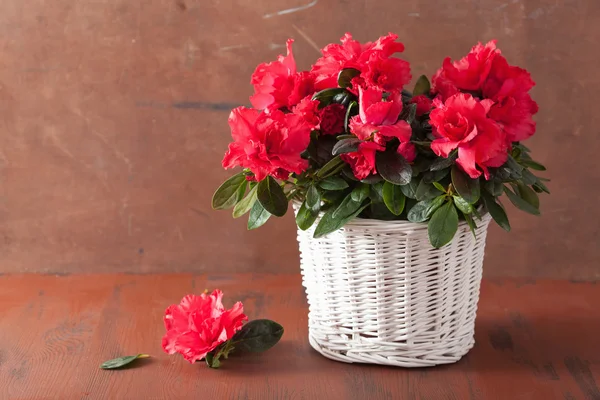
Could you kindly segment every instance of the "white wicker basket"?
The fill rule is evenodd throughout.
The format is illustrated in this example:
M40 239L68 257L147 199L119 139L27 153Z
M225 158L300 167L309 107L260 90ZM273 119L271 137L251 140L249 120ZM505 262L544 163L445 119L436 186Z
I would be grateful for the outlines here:
M474 324L479 293L486 235L490 217L486 214L478 224L476 240L465 222L461 223L453 242L439 249L434 249L429 243L426 224L417 224L406 221L388 221L355 219L339 230L319 239L313 239L314 227L306 231L298 230L302 274L309 305L309 339L311 346L326 357L339 361L380 364L407 367L421 367L456 362L474 346Z

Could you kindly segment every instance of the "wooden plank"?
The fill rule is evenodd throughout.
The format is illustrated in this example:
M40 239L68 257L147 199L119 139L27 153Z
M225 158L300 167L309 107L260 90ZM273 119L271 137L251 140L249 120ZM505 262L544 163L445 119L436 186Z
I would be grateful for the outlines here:
M0 399L157 399L184 398L247 399L598 399L600 370L600 311L597 306L600 300L600 287L593 283L571 283L564 281L484 281L476 330L476 346L463 360L453 365L424 369L407 369L337 363L324 358L309 347L307 340L307 307L299 275L233 275L215 276L182 274L162 275L75 275L62 277L35 275L4 275L0 280ZM282 322L286 331L281 343L267 353L226 360L221 370L210 370L202 364L190 365L179 356L168 356L161 351L161 339L164 332L162 317L165 308L189 292L200 292L205 289L220 288L225 292L226 305L241 299L250 318L266 317ZM147 352L153 356L126 370L106 371L97 368L103 360L137 352Z

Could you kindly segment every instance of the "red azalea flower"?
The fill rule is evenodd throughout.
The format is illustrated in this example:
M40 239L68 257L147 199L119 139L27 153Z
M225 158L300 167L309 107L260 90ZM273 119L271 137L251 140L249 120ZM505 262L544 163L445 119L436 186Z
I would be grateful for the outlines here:
M398 92L391 93L387 100L382 99L383 92L376 89L369 89L365 90L359 87L359 114L350 120L350 129L359 139L364 140L370 139L373 133L389 138L396 137L402 142L406 142L410 141L412 131L410 125L404 120L398 120L400 114L402 110L402 103L401 94Z
M256 69L251 78L251 84L254 86L255 94L249 98L253 106L258 109L267 109L272 110L284 107L290 109L308 95L314 93L314 79L313 75L307 72L297 72L292 50L293 39L287 40L287 56L279 56L277 61L269 63L261 63Z
M413 97L410 102L417 105L416 112L416 116L421 116L426 113L430 111L432 106L432 100L427 97L428 96L423 95L419 95Z
M330 104L322 109L320 115L321 113L320 129L321 133L325 135L333 135L342 133L344 130L344 122L345 118L346 110L342 105L338 104Z
M538 112L538 104L526 93L522 93L511 97L508 97L497 103L492 106L489 112L489 117L498 122L505 132L508 142L515 142L524 140L532 136L536 130L536 123L533 119L533 115Z
M293 113L299 116L314 130L320 130L322 134L331 135L342 133L344 130L344 123L346 110L342 105L333 103L319 110L319 100L312 100L310 96L301 100L295 108L294 106Z
M301 117L310 127L313 130L319 129L321 120L321 110L319 110L319 100L312 100L312 96L307 96L298 103L293 109L293 113Z
M385 91L400 91L404 85L410 82L411 78L410 65L408 62L398 58L383 57L381 52L370 51L374 53L370 57L360 76L364 83L364 87L370 87L379 89Z
M417 154L416 151L416 147L411 143L406 142L408 143L401 143L396 151L401 155L409 162L413 162L415 159Z
M241 329L243 322L249 319L243 313L243 306L241 302L237 302L231 309L225 310L221 301L223 294L220 290L215 290L212 294L190 295L185 296L179 305L172 305L167 308L164 317L164 324L167 331L162 340L162 344L164 351L170 354L180 353L191 363L201 360L211 351L224 342L232 338L237 331Z
M378 88L382 90L400 90L402 86L410 81L410 67L407 62L396 58L390 58L393 54L404 51L404 44L395 41L399 37L392 33L381 37L375 42L370 42L363 44L353 39L351 33L346 33L341 40L342 44L330 44L321 50L323 55L313 66L311 72L315 77L315 86L317 90L338 87L337 78L340 71L346 68L353 68L359 70L362 74L352 82L360 82L361 86Z
M224 168L231 168L237 166L248 168L254 173L256 180L260 181L268 175L281 179L287 179L291 172L299 174L308 167L308 162L299 156L309 145L311 127L299 116L291 113L285 114L279 110L275 110L268 113L243 107L239 107L230 112L229 123L234 142L230 144L222 163Z
M340 155L341 159L350 165L356 178L360 180L364 179L370 175L377 173L375 159L376 151L384 151L385 147L373 142L363 142L359 144L358 152L347 153Z
M448 56L444 61L442 68L436 72L432 80L434 91L441 94L443 101L455 94L458 90L471 91L480 91L491 69L495 56L501 52L495 46L497 40L492 40L484 46L480 43L473 47L468 55L458 61L452 62Z
M486 179L490 179L487 167L500 167L507 159L507 148L506 135L497 123L486 116L493 101L489 100L478 101L469 94L460 93L452 96L443 103L438 100L434 103L435 107L430 116L430 122L433 128L433 133L439 138L432 142L431 148L439 157L448 157L451 151L458 148L458 155L457 164L472 178L478 178L482 173L475 166L479 166L484 172Z
M490 110L489 116L500 124L505 131L510 142L520 141L528 138L534 134L536 125L532 117L538 110L537 102L533 101L527 92L535 85L528 71L518 67L509 65L503 56L497 55L494 60L488 77L483 86L483 96L492 99L495 103Z

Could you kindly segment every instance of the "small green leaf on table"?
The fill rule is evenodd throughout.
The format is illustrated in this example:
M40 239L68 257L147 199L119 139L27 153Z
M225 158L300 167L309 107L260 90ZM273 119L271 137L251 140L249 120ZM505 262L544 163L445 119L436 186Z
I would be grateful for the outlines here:
M138 359L148 358L151 356L147 354L136 354L138 355L126 356L120 357L106 361L100 365L100 369L117 369L129 364Z
M253 352L263 352L273 347L281 338L284 332L284 328L276 322L266 319L257 319L249 322L243 326L241 330L236 333L231 340L233 346L238 350Z

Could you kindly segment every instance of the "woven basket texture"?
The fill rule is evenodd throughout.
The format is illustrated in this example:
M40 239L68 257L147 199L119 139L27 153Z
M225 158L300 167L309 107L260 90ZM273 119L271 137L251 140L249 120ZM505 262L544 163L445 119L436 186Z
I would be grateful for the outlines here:
M490 218L487 213L477 224L476 239L463 221L453 241L440 249L433 248L429 242L426 224L417 224L406 221L383 221L356 218L339 230L318 239L313 238L314 227L306 231L298 230L302 275L309 305L309 341L312 347L326 357L348 363L368 363L407 367L422 367L456 362L474 346L474 325L479 294L486 235Z

